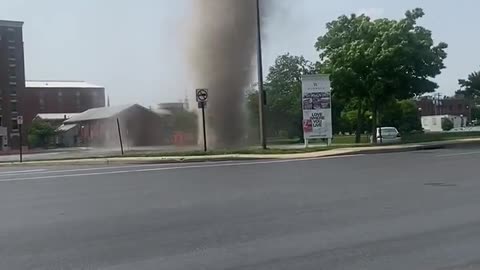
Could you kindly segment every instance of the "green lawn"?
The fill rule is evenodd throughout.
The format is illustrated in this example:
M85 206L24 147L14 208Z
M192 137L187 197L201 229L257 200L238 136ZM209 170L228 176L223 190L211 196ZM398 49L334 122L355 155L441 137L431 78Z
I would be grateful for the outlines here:
M429 142L451 140L457 139L476 138L480 138L480 132L446 132L442 133L427 133L405 134L402 135L402 143L414 143ZM333 145L351 145L355 144L355 135L335 135L333 141ZM275 139L269 140L269 145L278 145L299 144L301 139L279 139ZM370 135L362 135L361 140L361 144L370 144ZM310 143L314 144L323 142L320 140L312 140Z

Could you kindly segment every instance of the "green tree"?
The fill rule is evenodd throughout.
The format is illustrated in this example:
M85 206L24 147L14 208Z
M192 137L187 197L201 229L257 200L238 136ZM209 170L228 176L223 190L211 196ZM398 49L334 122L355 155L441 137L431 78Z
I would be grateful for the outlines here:
M454 124L452 120L448 118L443 118L441 124L442 130L445 131L449 131L453 129L454 128Z
M395 101L388 105L384 111L381 121L382 126L390 126L398 128L400 132L404 133L408 133L414 131L419 131L422 129L420 120L420 116L415 103L411 100L404 100L400 101Z
M315 46L319 52L322 63L330 68L333 91L337 95L355 98L359 105L359 116L365 109L361 106L368 106L372 114L372 131L376 130L377 116L385 109L384 105L389 104L396 99L405 99L433 91L439 86L430 80L440 73L444 66L443 62L447 55L445 51L448 45L444 43L434 44L431 31L416 24L417 20L425 15L423 10L419 8L411 11L407 11L404 18L400 20L393 20L385 19L371 20L368 16L360 15L342 16L327 24L327 33L319 38Z
M457 91L457 94L460 94L464 95L467 99L474 101L478 101L480 98L480 72L474 72L469 75L467 79L463 79L459 80L459 84L461 88L461 89Z
M39 147L48 147L50 144L52 138L56 135L56 131L54 127L53 127L48 123L44 121L34 121L31 126L28 132L28 140L30 147L34 148Z
M315 73L315 65L301 56L295 56L288 54L284 54L277 58L274 65L269 70L265 85L265 89L267 93L267 105L268 129L270 135L277 135L280 133L285 133L292 138L298 137L303 138L301 99L302 83L302 75Z

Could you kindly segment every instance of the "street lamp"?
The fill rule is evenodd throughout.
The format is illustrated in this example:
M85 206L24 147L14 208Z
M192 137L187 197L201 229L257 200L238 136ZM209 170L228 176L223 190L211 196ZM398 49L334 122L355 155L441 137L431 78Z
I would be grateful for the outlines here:
M418 117L420 122L420 126L419 126L422 130L423 128L422 117L423 113L422 115L423 111L423 108L419 107L418 110Z
M264 84L263 79L263 70L262 47L261 23L260 0L256 0L257 27L257 47L258 67L259 101L259 127L261 144L263 149L267 149L267 139L265 117L265 112L266 98L264 89L263 84Z

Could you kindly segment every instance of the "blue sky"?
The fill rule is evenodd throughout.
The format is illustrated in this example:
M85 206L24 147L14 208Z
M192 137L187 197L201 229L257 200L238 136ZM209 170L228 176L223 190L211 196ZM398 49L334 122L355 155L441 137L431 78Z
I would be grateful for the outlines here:
M24 35L27 79L84 80L105 86L114 104L137 102L146 105L178 100L184 97L186 91L193 91L188 81L182 45L185 35L183 29L189 18L191 0L119 0L115 1L81 0L0 0L0 19L20 20L25 22ZM452 94L458 87L457 80L480 68L478 21L476 17L480 6L480 2L475 0L440 1L424 0L383 1L379 0L343 0L331 1L309 0L271 0L274 4L266 20L264 57L266 68L273 63L276 56L286 52L304 56L311 60L317 60L317 54L313 48L316 38L325 32L325 23L342 14L364 12L374 17L400 18L407 9L422 7L427 13L421 24L432 30L436 41L443 41L449 43L447 68L436 80L440 85L439 91L445 94Z

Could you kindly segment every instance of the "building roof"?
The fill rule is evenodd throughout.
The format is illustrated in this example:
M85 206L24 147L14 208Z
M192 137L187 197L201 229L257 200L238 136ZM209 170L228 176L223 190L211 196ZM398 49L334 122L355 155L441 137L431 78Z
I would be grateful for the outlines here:
M37 114L35 118L35 119L50 120L54 121L55 120L63 120L72 118L72 117L77 115L80 113L45 113L41 114Z
M156 109L154 110L153 111L153 112L161 116L168 116L172 115L172 112L170 110L164 109Z
M105 88L102 86L100 86L88 83L84 81L26 81L26 88L48 88L59 89L57 88L65 89L70 88L74 89L85 88Z
M65 123L73 123L85 121L98 120L111 118L130 108L137 106L141 107L140 105L136 104L130 104L126 105L122 105L109 107L106 107L90 109L67 120Z
M22 28L24 23L19 21L14 21L0 20L0 26L7 27L13 27L20 28L18 27Z
M76 124L64 124L59 127L58 127L56 131L59 132L66 132L76 127L78 125Z

